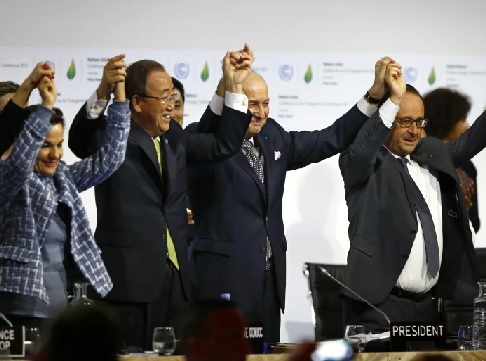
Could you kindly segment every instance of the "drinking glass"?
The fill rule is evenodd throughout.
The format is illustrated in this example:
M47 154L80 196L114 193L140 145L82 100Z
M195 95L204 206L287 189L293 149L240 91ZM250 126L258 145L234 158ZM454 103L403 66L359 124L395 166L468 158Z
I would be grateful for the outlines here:
M175 350L175 345L176 341L173 327L155 327L153 335L153 351L154 351L161 355L172 355Z
M344 339L348 341L352 345L354 350L356 350L356 345L358 352L363 352L366 345L366 336L365 327L362 325L346 325Z
M458 331L457 341L458 349L461 350L474 350L472 338L473 332L473 326L469 325L460 325Z

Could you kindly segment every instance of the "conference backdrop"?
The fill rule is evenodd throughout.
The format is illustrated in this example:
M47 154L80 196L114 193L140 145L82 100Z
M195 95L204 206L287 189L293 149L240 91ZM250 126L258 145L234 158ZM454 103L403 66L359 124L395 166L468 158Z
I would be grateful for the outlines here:
M282 324L282 341L295 341L313 334L310 303L306 280L301 270L305 261L344 264L349 244L347 236L347 210L344 198L343 184L336 157L288 174L284 199L284 221L288 242L287 307ZM107 58L125 52L128 64L140 59L154 59L165 65L168 72L182 82L186 90L185 125L198 121L213 94L221 75L221 60L225 51L146 49L68 48L0 47L0 80L22 81L38 61L47 61L54 67L59 94L57 105L64 112L68 128L73 117L86 100L97 89ZM253 68L265 78L269 86L270 100L270 116L276 119L285 129L296 131L321 129L330 125L357 102L371 86L374 74L374 64L383 54L355 53L258 52ZM402 64L406 81L424 93L438 87L447 87L459 90L470 96L473 106L469 119L471 123L486 108L486 95L484 88L486 77L486 56L439 56L411 54L391 54ZM486 168L486 154L479 154L475 160L479 173L479 206L484 225L486 210L486 188L482 186ZM96 207L92 191L87 191L83 196L93 230L96 226ZM478 234L477 246L486 246L484 226ZM66 148L65 159L68 163L77 159ZM38 103L39 97L36 91L31 98L31 103Z

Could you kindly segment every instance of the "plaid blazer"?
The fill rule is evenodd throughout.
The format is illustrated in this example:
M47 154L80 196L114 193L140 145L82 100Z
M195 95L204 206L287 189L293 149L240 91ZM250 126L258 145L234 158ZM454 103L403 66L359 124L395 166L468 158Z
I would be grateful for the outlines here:
M8 158L0 161L0 262L0 291L5 291L38 297L48 303L48 299L43 282L43 269L41 255L41 249L53 214L56 210L59 202L66 204L69 209L71 253L74 261L84 276L101 296L105 296L112 288L112 282L101 259L101 253L95 242L79 193L102 182L112 174L124 161L130 121L128 102L116 102L108 108L108 121L102 145L98 152L81 161L68 165L61 161L54 176L45 176L35 172L33 167L40 147L50 129L50 119L52 112L42 107L30 115Z

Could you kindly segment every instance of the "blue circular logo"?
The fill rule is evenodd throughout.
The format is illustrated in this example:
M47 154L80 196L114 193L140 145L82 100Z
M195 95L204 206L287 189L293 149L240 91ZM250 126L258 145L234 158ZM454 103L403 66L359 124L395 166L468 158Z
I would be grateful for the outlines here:
M281 79L285 81L289 81L293 76L293 67L290 65L286 64L279 66L279 75Z
M418 72L417 68L413 67L406 67L404 70L404 78L407 83L413 83L417 80L418 74Z
M174 72L177 78L182 79L188 78L187 77L189 73L189 65L186 63L176 63L174 67Z

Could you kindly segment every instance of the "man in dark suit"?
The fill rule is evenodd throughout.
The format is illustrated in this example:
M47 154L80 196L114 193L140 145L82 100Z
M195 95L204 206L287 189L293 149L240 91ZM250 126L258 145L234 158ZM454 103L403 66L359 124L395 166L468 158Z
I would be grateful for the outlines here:
M171 120L174 95L172 80L162 65L152 60L141 60L130 65L126 70L126 93L130 102L132 125L130 131L125 161L116 173L95 189L98 217L95 238L102 251L102 256L114 285L105 300L115 307L123 323L126 346L151 347L151 336L155 326L175 326L190 297L189 277L187 264L186 163L214 162L223 160L235 154L240 148L249 120L247 113L247 99L242 90L242 82L249 73L252 59L240 59L237 67L228 52L223 61L223 76L228 87L223 112L224 119L214 134L187 135L176 121ZM124 71L125 58L121 55L109 60L100 86L87 105L82 107L74 121L69 133L69 146L77 156L87 157L99 143L97 132L103 125L103 119L86 119L103 110L104 104L99 104L100 99L106 99L110 89Z
M365 124L349 149L340 156L339 164L345 184L345 193L348 206L350 248L345 276L345 284L385 313L387 318L372 309L345 290L345 324L362 324L371 331L384 331L389 329L389 321L430 321L435 319L432 297L452 298L458 284L474 292L477 273L466 206L455 168L475 155L486 146L486 114L482 114L470 129L457 139L446 144L436 137L424 137L425 119L423 101L417 90L405 84L399 64L390 64L385 79L392 95Z
M190 247L190 265L197 298L229 297L243 310L247 324L262 323L265 342L278 342L280 338L280 310L284 311L285 303L287 241L285 236L282 215L282 201L287 171L304 167L309 164L319 162L346 149L368 117L376 108L363 99L330 127L315 132L287 132L273 119L269 117L269 100L267 84L258 74L252 72L244 82L244 91L249 100L249 108L253 115L242 150L230 159L210 165L191 167L189 174L189 195L196 226L196 236ZM189 127L193 131L203 132L210 131L214 124L218 124L222 90L218 90L200 123ZM380 99L385 93L383 80L384 70L391 59L383 58L377 64L377 74L374 85L366 95Z

